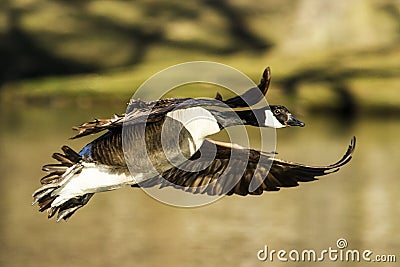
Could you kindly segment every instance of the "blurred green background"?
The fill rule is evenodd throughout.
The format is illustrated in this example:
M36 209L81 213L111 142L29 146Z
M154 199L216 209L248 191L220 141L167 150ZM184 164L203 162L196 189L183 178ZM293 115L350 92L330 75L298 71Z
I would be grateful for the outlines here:
M147 0L131 1L1 0L0 5L0 130L0 191L2 198L0 205L0 266L186 266L282 266L288 263L273 262L260 263L255 254L267 244L274 249L326 249L342 237L347 239L350 249L371 249L376 254L396 254L400 249L399 159L400 99L400 0L294 0L246 1L242 0L212 1L159 1ZM272 70L272 83L267 98L271 104L285 104L300 119L306 123L305 129L282 129L277 132L279 158L310 164L329 164L336 160L344 151L352 135L357 135L358 145L353 161L340 171L317 182L256 197L227 197L209 206L192 209L180 209L158 203L139 190L128 189L97 195L67 223L55 224L30 205L32 192L39 186L40 168L61 145L68 144L77 150L92 139L68 140L72 133L69 128L85 121L124 112L128 101L138 86L153 74L171 65L195 60L214 61L229 65L243 72L257 83L264 68L269 65ZM186 96L214 96L215 91L205 91L190 87ZM349 266L348 262L325 262L309 264L313 266Z
M78 1L3 0L1 4L0 23L0 82L3 100L12 101L43 100L91 95L108 99L126 99L148 77L166 67L187 61L200 60L216 61L233 66L257 81L264 66L272 66L274 83L271 98L292 96L307 108L313 106L345 109L352 105L365 109L398 111L400 104L398 89L400 72L400 12L399 1L388 0L322 1L305 0L297 1L265 1L258 3L239 0L225 1L192 1L188 3L176 1ZM334 101L339 98L347 101Z

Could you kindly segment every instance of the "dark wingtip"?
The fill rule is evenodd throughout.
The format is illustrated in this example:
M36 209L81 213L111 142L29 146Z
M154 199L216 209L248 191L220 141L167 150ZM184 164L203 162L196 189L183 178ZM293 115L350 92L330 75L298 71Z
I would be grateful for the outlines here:
M262 77L258 86L258 87L264 96L267 92L270 84L271 78L271 70L269 66L267 67L266 67L262 75Z
M223 101L222 95L218 92L217 91L215 98L216 100Z
M352 158L353 154L355 150L356 144L356 138L357 137L353 136L346 152L342 158L337 162L336 163L329 166L331 168L338 168L344 165L349 162Z
M354 135L351 140L350 144L347 151L345 155L349 155L348 156L352 157L353 154L355 150L356 144L356 138Z
M261 78L259 85L248 90L244 93L242 95L231 98L224 101L223 102L230 107L233 108L250 107L256 104L264 98L268 90L270 84L271 78L271 72L269 67L267 67L264 71Z
M353 136L351 142L351 146L353 147L353 151L354 150L356 143L356 136Z
M352 156L355 150L356 146L356 138L357 137L353 136L350 143L348 150L348 152L352 158Z

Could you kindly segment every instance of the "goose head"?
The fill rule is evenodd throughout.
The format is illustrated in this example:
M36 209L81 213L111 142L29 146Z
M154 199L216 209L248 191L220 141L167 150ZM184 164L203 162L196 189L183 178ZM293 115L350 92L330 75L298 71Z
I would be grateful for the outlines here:
M269 110L265 110L265 123L264 127L282 128L284 127L291 126L295 126L304 127L305 123L301 121L294 117L290 111L284 106L280 105L271 105ZM272 122L271 124L271 120L272 118Z

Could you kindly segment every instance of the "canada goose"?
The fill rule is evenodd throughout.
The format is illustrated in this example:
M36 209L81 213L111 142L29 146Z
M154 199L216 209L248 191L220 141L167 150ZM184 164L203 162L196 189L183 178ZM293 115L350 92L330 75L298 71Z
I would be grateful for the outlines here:
M91 121L74 128L79 131L75 138L106 131L103 135L89 143L78 153L66 146L62 147L64 154L54 152L53 157L60 163L44 165L42 169L49 173L41 179L42 187L33 193L34 203L38 203L40 212L47 210L48 218L53 217L58 212L57 221L66 220L78 209L87 203L94 193L118 189L127 186L137 187L174 186L192 192L212 195L227 194L249 195L260 194L264 191L277 191L281 187L297 186L299 182L306 182L336 171L350 160L355 147L354 137L345 155L336 163L326 166L316 167L283 161L275 158L269 153L241 147L237 145L207 139L208 136L230 126L243 124L264 127L280 128L290 126L305 126L298 120L283 106L272 106L255 109L233 110L225 107L244 108L258 103L267 92L270 81L270 71L268 67L264 72L259 87L250 89L240 96L223 101L218 93L215 99L203 99L181 98L159 100L152 102L145 102L138 100L132 100L126 115L116 115L111 119ZM136 153L124 153L123 140L125 135L128 150ZM167 146L160 146L164 129L166 138ZM186 161L175 161L182 153ZM211 145L217 150L215 154L209 153ZM155 167L157 174L146 171ZM232 175L224 176L225 171Z

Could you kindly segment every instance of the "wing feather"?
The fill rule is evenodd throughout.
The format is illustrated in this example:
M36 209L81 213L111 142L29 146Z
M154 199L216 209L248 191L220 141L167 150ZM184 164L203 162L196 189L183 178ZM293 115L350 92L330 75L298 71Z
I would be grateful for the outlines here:
M243 94L223 101L221 96L218 92L215 99L174 98L164 99L148 102L132 99L125 114L120 115L116 114L110 119L95 119L92 121L86 122L72 129L79 132L70 139L74 139L89 135L95 134L107 130L111 130L117 128L121 128L124 123L128 123L132 124L139 123L150 123L158 120L167 113L177 108L181 109L190 107L203 106L208 106L238 108L249 107L256 104L264 97L268 90L271 78L271 72L269 66L264 70L259 86L248 90Z
M215 144L217 147L217 154L215 158L208 167L200 171L191 172L186 170L198 170L200 164L198 155L194 155L191 159L197 159L187 161L179 168L173 168L163 173L162 177L174 186L179 187L189 192L216 195L225 193L229 195L235 194L242 195L257 195L261 194L265 191L277 191L284 187L293 187L298 186L300 182L307 182L317 180L317 177L323 176L337 171L341 167L350 161L355 148L355 136L352 141L343 157L335 163L327 166L311 166L275 159L269 154L255 150L250 150L229 146L224 146L219 143ZM249 160L243 173L237 178L238 170L245 160L239 156L234 157L229 160L231 154L229 150L236 150L241 155L250 154ZM254 178L259 186L250 192L250 184ZM204 145L208 145L213 140L206 140ZM160 176L156 179L162 179ZM158 184L153 182L152 185Z

